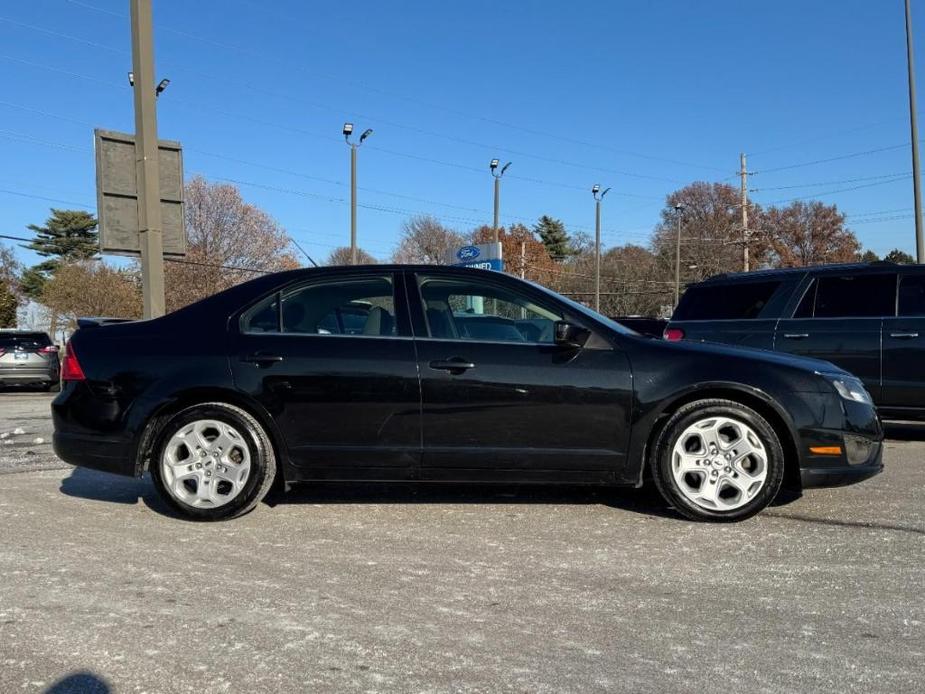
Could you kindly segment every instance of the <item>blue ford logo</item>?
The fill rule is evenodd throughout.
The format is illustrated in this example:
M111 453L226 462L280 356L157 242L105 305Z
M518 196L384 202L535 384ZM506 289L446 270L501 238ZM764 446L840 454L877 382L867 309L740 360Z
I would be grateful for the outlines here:
M457 251L457 256L461 261L470 260L476 258L480 255L480 250L475 246L465 246L461 248Z

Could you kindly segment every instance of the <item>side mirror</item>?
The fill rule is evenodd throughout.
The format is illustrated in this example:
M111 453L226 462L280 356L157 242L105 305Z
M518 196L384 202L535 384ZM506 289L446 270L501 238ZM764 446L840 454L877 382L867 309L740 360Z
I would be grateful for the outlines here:
M590 331L584 328L570 323L566 321L556 321L554 325L554 340L556 345L571 349L578 349L582 347L590 336Z

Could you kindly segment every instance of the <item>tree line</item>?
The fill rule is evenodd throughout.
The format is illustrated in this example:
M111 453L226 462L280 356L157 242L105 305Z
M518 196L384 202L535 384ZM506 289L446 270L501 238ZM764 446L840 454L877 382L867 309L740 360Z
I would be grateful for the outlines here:
M608 315L664 315L670 311L673 299L679 213L681 225L681 285L721 273L742 270L743 236L739 190L725 183L695 182L668 195L648 243L602 247L601 268L601 310ZM10 248L0 246L0 328L17 325L17 308L31 302L42 307L49 330L73 329L78 316L100 315L136 318L141 316L140 270L136 261L118 266L100 259L96 217L86 211L54 209L44 224L27 227L36 237L25 246L43 259L27 269L20 266ZM185 206L188 254L164 264L167 310L174 310L263 273L300 267L287 232L268 214L245 201L234 185L213 184L197 176L186 185ZM837 206L815 201L796 200L783 207L748 204L751 268L795 267L827 263L881 260L873 251L863 249ZM545 214L533 225L513 224L498 230L506 271L540 283L590 305L594 284L594 242L586 232L570 233L561 220ZM412 216L402 224L392 257L379 259L359 248L359 262L365 264L380 262L446 264L459 246L490 241L493 230L487 225L463 231L449 227L430 215ZM349 248L334 249L326 264L341 265L350 263ZM909 254L895 248L883 260L902 263L914 262Z

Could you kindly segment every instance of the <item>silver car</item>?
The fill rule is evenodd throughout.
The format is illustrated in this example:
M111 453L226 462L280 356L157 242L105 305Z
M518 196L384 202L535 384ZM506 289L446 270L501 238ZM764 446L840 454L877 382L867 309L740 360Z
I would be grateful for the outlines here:
M46 390L50 390L58 386L60 371L58 348L44 332L9 330L0 330L0 387L13 386L38 386Z

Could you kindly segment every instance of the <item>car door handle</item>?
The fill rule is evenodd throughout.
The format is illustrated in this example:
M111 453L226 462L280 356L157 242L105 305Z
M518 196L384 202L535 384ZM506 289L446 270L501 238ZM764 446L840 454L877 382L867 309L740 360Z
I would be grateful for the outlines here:
M268 365L274 363L282 362L284 358L282 356L259 352L240 358L242 362L253 363L260 365Z
M803 339L809 337L809 333L784 333L784 337L788 339Z
M915 332L894 332L889 334L891 338L902 339L913 339L919 337L919 333Z
M434 370L444 370L456 375L464 373L467 370L475 368L475 364L458 357L454 357L446 360L434 360L429 363L429 367Z

